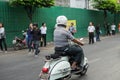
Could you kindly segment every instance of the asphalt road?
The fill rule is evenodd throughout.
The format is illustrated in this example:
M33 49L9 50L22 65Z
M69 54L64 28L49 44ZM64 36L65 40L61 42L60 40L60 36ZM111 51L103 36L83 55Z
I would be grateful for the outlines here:
M83 47L85 55L88 58L89 62L89 66L90 64L88 71L86 75L82 77L74 75L73 75L71 80L120 80L120 45L120 35L115 35L117 36L106 37L101 41L96 43L92 45L89 45L87 44L84 46ZM39 73L44 63L44 56L47 54L53 53L53 46L48 46L50 47L42 48L41 47L41 52L39 56L39 57L35 58L33 54L32 55L28 55L28 50L10 51L6 54L2 53L0 53L0 80L37 80Z

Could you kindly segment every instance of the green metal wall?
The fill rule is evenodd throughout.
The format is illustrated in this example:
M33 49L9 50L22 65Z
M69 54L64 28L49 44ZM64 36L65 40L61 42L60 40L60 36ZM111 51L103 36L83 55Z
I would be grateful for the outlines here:
M11 46L12 42L12 41L14 38L14 36L19 36L19 38L22 34L22 32L21 31L27 27L29 22L29 20L25 12L22 8L17 8L9 7L9 4L5 2L0 2L0 23L1 21L4 25L6 31L7 39L7 45L10 46Z
M77 33L74 35L77 37L83 37L88 36L87 29L88 26L91 21L96 25L99 24L101 25L101 29L104 35L104 27L103 22L104 24L104 19L103 14L105 14L101 11L102 12L89 10L81 9L72 8L62 7L54 7L50 8L45 8L39 9L35 12L34 17L34 21L41 21L38 23L45 22L47 23L48 31L49 34L47 34L48 41L49 39L51 42L53 35L52 37L53 33L54 27L56 21L56 17L60 15L63 15L68 16L66 17L70 20L76 20L77 22ZM114 21L114 15L113 15L109 13L108 14L108 22L111 23Z
M73 8L55 7L50 7L52 8L42 8L36 9L36 10L33 17L33 22L35 22L39 24L39 28L40 27L42 22L46 22L48 28L47 35L47 41L51 41L53 40L53 36L54 26L56 21L56 17L60 15L64 15L68 17L69 20L76 20L77 22L77 33L74 35L77 37L89 36L87 34L87 28L89 24L90 21L94 22L96 26L96 24L101 24L101 29L104 30L103 25L103 12L94 11L90 10L86 10ZM0 2L0 22L3 22L6 30L7 38L7 42L8 46L11 46L12 42L13 39L16 35L21 37L22 36L22 32L21 31L27 28L28 28L28 26L30 22L24 9L23 8L19 8L9 7L9 4L5 2ZM114 16L113 15L109 13L108 16L108 20L111 24L114 20ZM118 14L117 16L116 23L120 22L117 20L120 20L120 16Z

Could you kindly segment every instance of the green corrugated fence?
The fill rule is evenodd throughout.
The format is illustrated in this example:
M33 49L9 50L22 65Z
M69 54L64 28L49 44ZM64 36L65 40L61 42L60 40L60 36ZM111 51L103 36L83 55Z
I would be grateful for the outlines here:
M56 17L60 15L65 15L70 20L76 20L77 26L77 33L74 35L77 37L84 37L88 36L87 32L87 28L88 26L90 21L94 22L95 25L100 24L101 24L101 29L104 35L104 27L103 22L104 24L103 12L82 9L71 8L63 7L52 7L50 8L42 8L36 9L36 10L33 16L33 22L35 22L39 24L39 28L41 26L42 22L46 22L48 30L47 31L47 41L53 41L53 36L54 26L56 22ZM7 45L10 46L11 46L13 38L15 37L13 36L17 36L22 37L22 33L21 31L26 29L26 27L27 29L30 22L29 18L28 18L26 13L24 9L19 7L10 7L8 3L6 2L0 2L0 22L3 22L6 30L7 38ZM109 13L108 12L108 17L107 19L109 23L112 23L114 20L114 15L113 15ZM119 21L120 23L120 16L118 15L117 14L116 23L117 25L118 23Z

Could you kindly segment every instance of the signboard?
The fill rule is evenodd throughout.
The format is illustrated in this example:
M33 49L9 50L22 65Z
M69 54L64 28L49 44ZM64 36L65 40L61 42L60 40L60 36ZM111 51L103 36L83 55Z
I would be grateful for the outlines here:
M71 23L73 23L76 30L76 20L68 20L67 25L67 31L71 25Z

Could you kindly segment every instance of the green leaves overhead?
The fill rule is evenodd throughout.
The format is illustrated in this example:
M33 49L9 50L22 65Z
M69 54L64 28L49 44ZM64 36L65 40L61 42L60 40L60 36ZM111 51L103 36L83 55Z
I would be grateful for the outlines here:
M31 21L32 21L32 17L34 12L36 8L43 7L50 7L54 5L54 0L9 0L10 7L11 6L22 6L25 10L26 11L28 16L30 20Z
M120 3L119 5L118 0L93 0L93 4L94 2L93 7L98 9L101 10L106 10L112 13L116 13L120 11Z
M54 5L54 0L9 0L10 5L13 6L26 6L39 7L49 7Z

